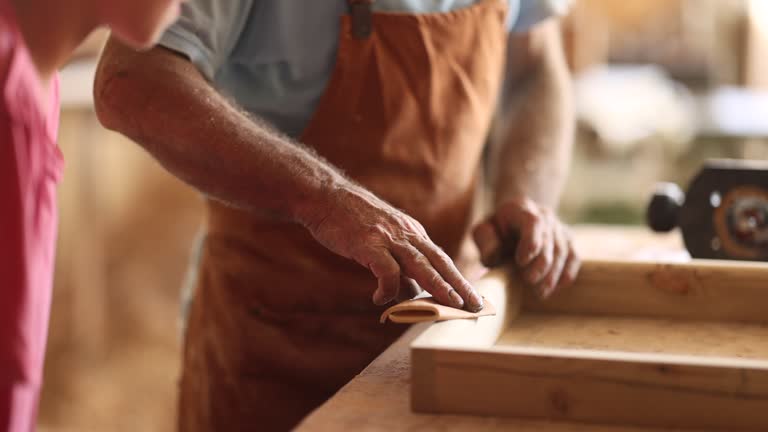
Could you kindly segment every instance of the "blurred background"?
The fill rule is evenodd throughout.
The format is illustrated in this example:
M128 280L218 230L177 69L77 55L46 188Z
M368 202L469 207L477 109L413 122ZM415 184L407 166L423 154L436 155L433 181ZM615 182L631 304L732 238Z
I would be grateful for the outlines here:
M165 431L174 429L176 382L179 370L178 298L190 247L202 219L202 202L197 194L166 173L134 144L100 127L93 111L91 92L95 62L106 35L101 32L88 41L62 75L63 106L60 143L68 164L60 190L61 224L46 376L40 415L40 431ZM571 174L560 212L570 224L642 224L646 201L657 181L673 181L685 186L705 159L715 157L767 159L768 147L768 0L577 0L565 22L564 39L573 76L579 125Z

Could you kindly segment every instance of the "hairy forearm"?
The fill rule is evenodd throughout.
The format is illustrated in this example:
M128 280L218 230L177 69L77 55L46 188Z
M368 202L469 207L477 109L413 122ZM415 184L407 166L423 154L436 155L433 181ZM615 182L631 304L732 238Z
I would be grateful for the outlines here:
M508 70L508 82L502 114L503 129L492 149L492 160L496 165L492 171L496 204L514 197L527 196L547 207L556 208L568 171L571 155L574 118L569 74L562 51L558 26L554 21L540 26L510 49L510 62L520 61L525 66Z
M111 40L105 49L96 77L95 94L97 113L106 127L122 133L140 144L170 172L210 197L238 207L308 223L309 217L324 196L348 181L331 166L305 147L288 139L257 120L248 116L216 92L189 61L161 47L144 53L137 53Z
M333 252L356 262L370 271L378 280L378 288L373 294L373 302L384 305L417 283L442 304L474 311L482 310L483 300L441 249L430 240L424 228L418 222L343 176L331 165L298 143L294 143L238 110L215 91L188 61L163 48L157 48L145 53L135 53L111 41L105 49L97 74L95 92L97 113L105 126L123 133L138 142L172 173L213 198L251 211L268 212L303 224L317 242Z

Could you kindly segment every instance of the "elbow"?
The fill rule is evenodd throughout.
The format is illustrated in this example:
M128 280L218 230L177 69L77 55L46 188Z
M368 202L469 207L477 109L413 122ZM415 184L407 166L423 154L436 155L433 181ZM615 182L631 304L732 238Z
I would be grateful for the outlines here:
M130 102L126 96L127 93L131 91L130 87L136 85L131 80L121 76L121 72L108 64L109 59L102 57L98 65L94 82L93 92L94 108L99 122L107 129L123 133L127 132L125 129L130 108Z
M152 93L144 88L148 85L145 78L141 72L148 67L144 63L140 53L135 52L113 40L109 40L103 51L96 70L93 91L94 108L98 119L105 128L131 136L135 136L138 131L135 127L137 123L133 120L141 115L142 107L147 105L147 95Z

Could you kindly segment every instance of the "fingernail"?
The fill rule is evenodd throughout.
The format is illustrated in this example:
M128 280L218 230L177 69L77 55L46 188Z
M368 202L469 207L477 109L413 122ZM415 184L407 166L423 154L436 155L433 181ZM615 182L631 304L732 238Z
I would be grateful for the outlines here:
M471 312L478 312L482 310L484 306L484 302L483 297L476 293L472 293L472 301L470 305L468 305L468 310L469 308Z
M527 254L523 255L522 259L518 262L518 264L523 266L528 264L535 258L535 254L532 252L528 252Z
M546 299L552 294L553 290L552 286L546 285L542 285L539 290L539 295L541 299Z
M535 257L535 253L532 251L525 255L525 259L526 263L530 263Z
M454 304L454 307L459 309L463 308L464 305L464 301L458 294L455 290L451 290L449 294L449 296Z

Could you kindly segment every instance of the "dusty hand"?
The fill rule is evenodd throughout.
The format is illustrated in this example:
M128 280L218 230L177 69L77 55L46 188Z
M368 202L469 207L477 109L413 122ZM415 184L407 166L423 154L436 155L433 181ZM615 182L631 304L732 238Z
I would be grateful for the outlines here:
M315 214L305 224L316 240L332 251L355 261L369 269L378 278L378 287L373 296L374 303L381 305L394 300L402 289L413 288L414 281L431 294L439 303L476 312L482 309L482 299L460 273L450 258L430 240L421 224L364 189L354 185L346 185L329 194L321 205L311 211Z
M504 259L514 257L514 261L520 270L520 274L525 281L536 287L542 297L547 297L555 291L572 283L578 273L580 261L573 248L568 230L551 210L540 206L528 198L520 198L508 201L498 206L497 211L474 228L473 235L481 254L482 262L488 267L500 264Z

